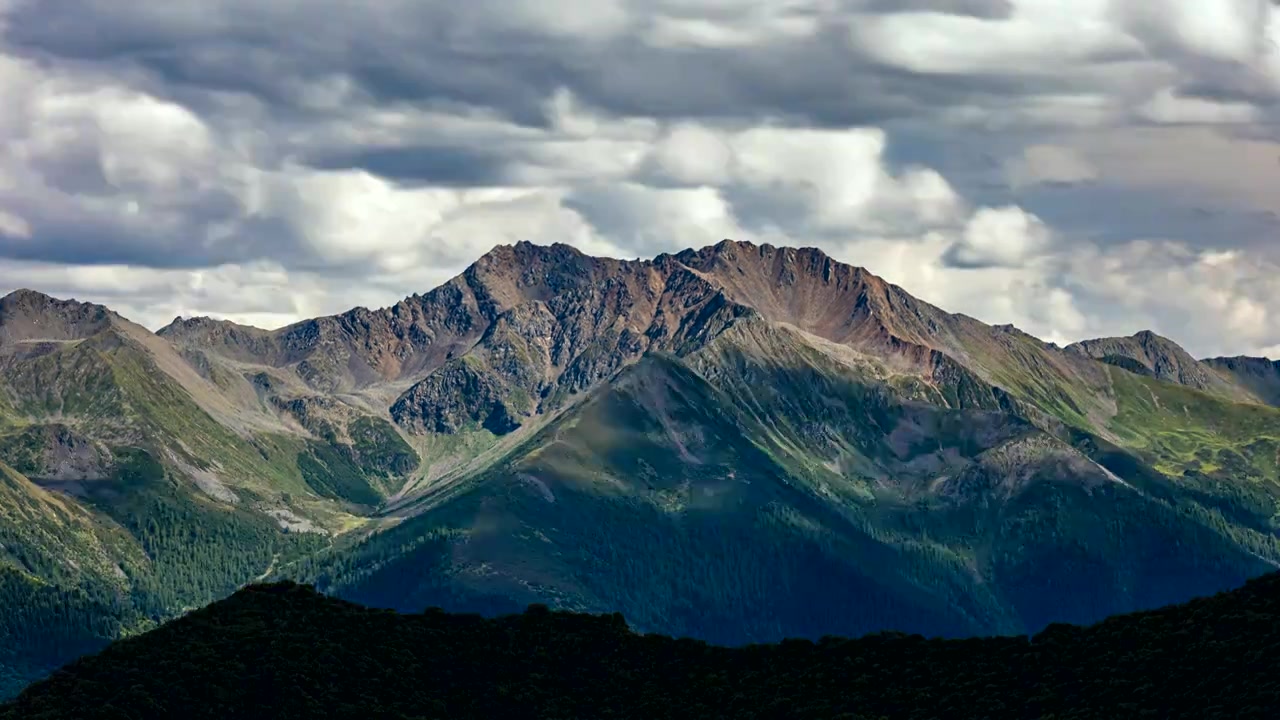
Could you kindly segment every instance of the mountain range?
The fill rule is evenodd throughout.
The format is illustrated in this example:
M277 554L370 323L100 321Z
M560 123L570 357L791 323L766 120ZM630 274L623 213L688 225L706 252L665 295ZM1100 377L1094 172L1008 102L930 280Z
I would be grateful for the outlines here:
M446 284L382 310L358 309L269 331L206 318L179 318L154 334L104 307L19 290L0 300L0 636L0 695L80 655L216 600L255 580L296 579L362 604L415 612L431 606L496 615L537 602L575 611L621 612L635 628L733 644L891 629L946 637L1034 633L1055 622L1083 623L1231 588L1280 565L1280 364L1256 357L1198 359L1151 331L1058 347L1021 331L942 311L860 268L836 262L821 251L729 242L637 262L589 257L568 246L500 245Z

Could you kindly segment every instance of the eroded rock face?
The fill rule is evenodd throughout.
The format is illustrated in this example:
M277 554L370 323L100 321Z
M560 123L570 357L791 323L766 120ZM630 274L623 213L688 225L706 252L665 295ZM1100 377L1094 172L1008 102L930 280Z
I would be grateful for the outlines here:
M591 391L648 352L689 356L748 318L800 330L809 341L845 347L933 385L945 405L1007 408L1009 400L986 389L996 385L1021 398L1036 393L1045 375L1082 390L1084 397L1103 397L1109 380L1097 357L1130 364L1132 369L1240 395L1245 391L1159 337L1139 337L1083 344L1066 353L1010 327L991 327L965 316L947 313L860 268L838 262L816 248L784 248L725 240L717 245L640 262L590 257L567 245L536 246L525 242L497 247L440 288L381 310L358 309L269 332L206 320L179 320L160 333L181 346L198 347L239 364L269 366L271 374L243 371L260 398L329 395L346 401L358 395L375 414L388 409L395 422L411 433L454 433L473 426L504 434ZM1079 412L1104 413L1106 408L1082 407Z
M404 394L392 407L391 412L397 422L414 432L454 433L472 426L489 430L497 434L505 434L519 427L520 410L512 407L511 392L493 372L468 359L458 359L452 361Z
M700 346L748 309L729 300L717 285L674 261L632 262L587 257L567 246L544 248L524 244L499 248L475 264L465 275L485 315L492 315L485 332L463 357L452 359L403 394L392 407L393 418L411 431L451 433L473 425L501 434L514 430L532 415L557 409L575 394L586 391L649 351L681 352Z

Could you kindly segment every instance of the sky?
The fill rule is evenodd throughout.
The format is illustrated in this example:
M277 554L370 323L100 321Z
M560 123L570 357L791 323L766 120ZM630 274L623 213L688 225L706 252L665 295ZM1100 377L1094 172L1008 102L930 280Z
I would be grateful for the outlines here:
M1060 342L1153 329L1199 355L1280 355L1280 12L1270 0L327 0L0 0L0 293L22 287L107 305L153 329L181 316L206 315L269 327L357 306L380 307L439 285L497 244L567 242L591 254L633 258L713 244L724 238L821 248L839 260L862 266L935 305Z

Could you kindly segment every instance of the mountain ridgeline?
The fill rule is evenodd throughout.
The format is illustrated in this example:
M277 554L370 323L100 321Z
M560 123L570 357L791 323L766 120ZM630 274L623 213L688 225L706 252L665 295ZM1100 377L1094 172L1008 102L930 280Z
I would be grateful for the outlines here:
M1034 633L1055 622L1083 623L1231 588L1278 566L1277 513L1280 490L1280 370L1267 359L1195 360L1173 342L1150 333L1057 347L1015 329L945 312L821 251L727 242L640 262L588 257L568 246L500 245L450 282L384 310L355 310L270 331L202 318L177 320L154 334L103 307L19 291L0 300L0 596L11 611L0 616L0 692L11 692L76 656L228 595L249 582L292 578L360 604L417 612L428 606L488 614L519 611L532 602L582 612L621 612L635 628L732 644L892 630L946 637Z

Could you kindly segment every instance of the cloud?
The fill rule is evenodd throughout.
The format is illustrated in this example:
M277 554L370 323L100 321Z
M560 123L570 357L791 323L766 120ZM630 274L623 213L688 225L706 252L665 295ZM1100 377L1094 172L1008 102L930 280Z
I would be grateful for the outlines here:
M1262 110L1249 102L1227 102L1182 95L1171 89L1164 89L1151 98L1138 109L1139 117L1156 123L1167 124L1194 124L1247 123L1256 122L1262 118Z
M29 223L19 216L0 210L0 235L4 235L21 240L30 240L32 231Z
M878 61L915 72L951 76L978 74L1045 78L1054 84L1068 81L1063 64L1137 59L1141 46L1120 28L1104 21L1108 0L1082 0L1069 4L1016 0L1007 16L979 17L932 12L912 12L888 14L855 25L852 29L856 43L864 47Z
M1051 241L1051 233L1040 219L1016 206L1006 206L998 208L980 207L968 221L959 237L944 255L945 261L958 267L978 268L983 267L1018 267L1047 250Z
M1013 189L1042 184L1059 185L1070 185L1092 181L1098 178L1097 170L1077 151L1072 148L1046 144L1038 144L1025 147L1019 157L1006 161L1005 166L1009 182Z
M651 257L663 252L677 252L683 248L709 245L727 237L746 238L747 234L739 225L731 208L719 191L709 186L658 189L627 183L578 190L565 203L607 237L614 239L623 250L616 250L612 253Z
M101 299L153 325L182 312L276 324L357 304L384 304L434 285L498 243L564 241L596 254L636 257L734 237L823 247L944 307L1062 340L1151 326L1204 352L1280 345L1280 295L1269 281L1280 214L1280 138L1275 135L1280 85L1280 28L1274 5L1246 0L1059 3L1045 0L475 0L396 0L362 5L334 0L172 0L161 5L100 0L0 0L0 284Z

